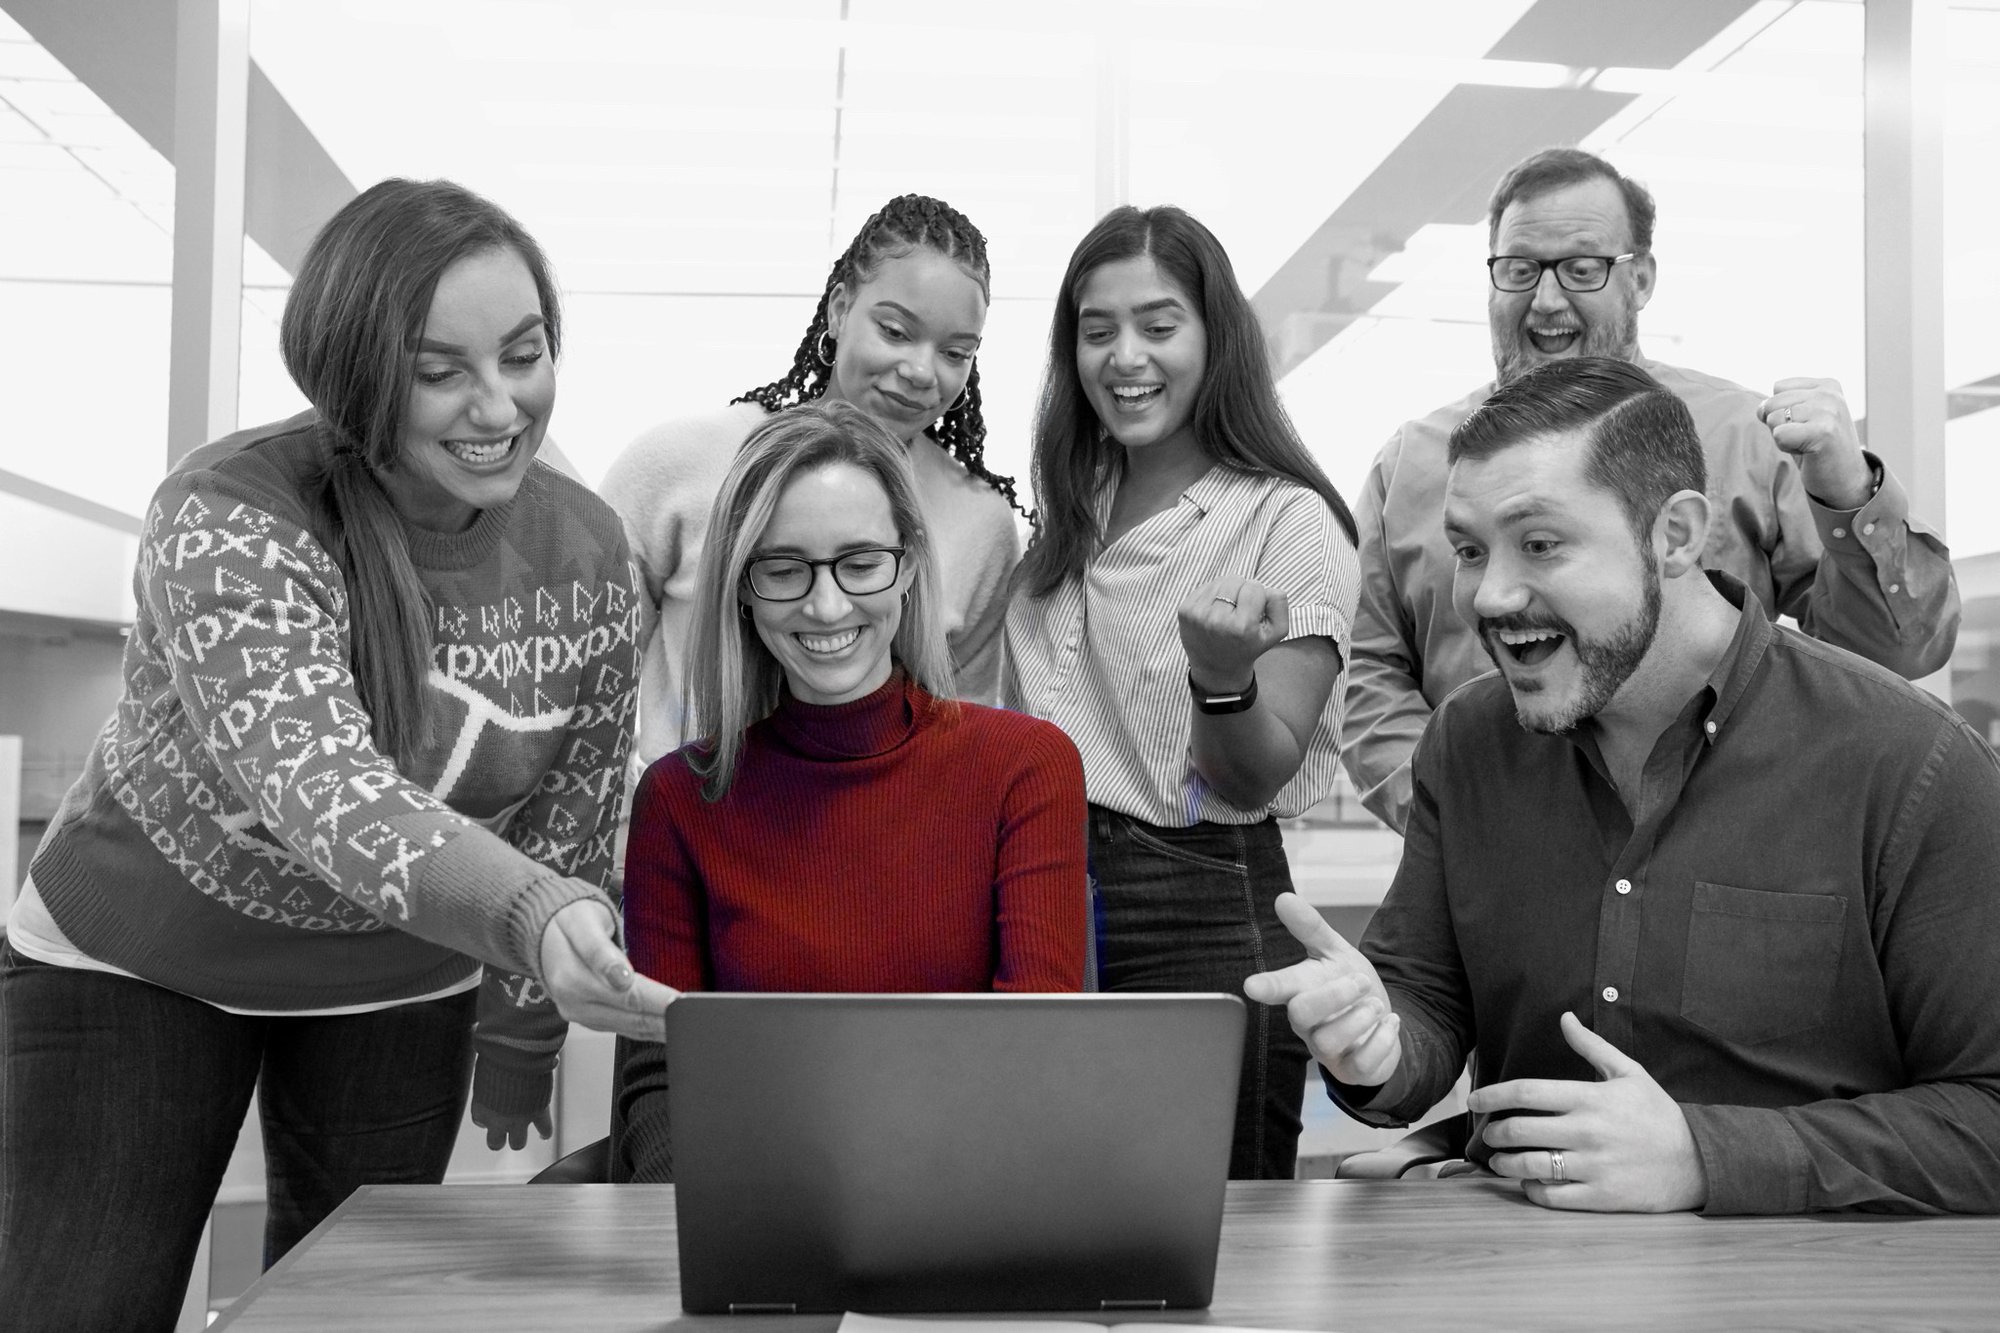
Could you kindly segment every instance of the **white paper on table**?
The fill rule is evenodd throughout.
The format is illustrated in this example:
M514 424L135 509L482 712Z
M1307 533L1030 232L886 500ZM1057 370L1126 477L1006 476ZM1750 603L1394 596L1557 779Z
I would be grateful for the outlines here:
M846 1312L836 1333L1106 1333L1107 1327L1119 1333L1296 1333L1292 1331L1196 1323L1171 1323L1119 1322L1107 1324L1090 1321L963 1319L923 1317L885 1317Z

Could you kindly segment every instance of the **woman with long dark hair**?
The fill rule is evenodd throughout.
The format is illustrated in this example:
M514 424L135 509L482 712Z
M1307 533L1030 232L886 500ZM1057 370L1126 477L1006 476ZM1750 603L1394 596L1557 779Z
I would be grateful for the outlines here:
M1050 991L1081 987L1086 936L1083 779L1075 748L1057 727L1019 714L956 700L934 572L938 535L925 519L909 449L860 409L838 402L795 407L771 418L742 446L715 498L696 588L688 702L697 740L650 766L635 798L624 884L626 939L637 968L681 991ZM613 1179L671 1179L665 1060L660 1045L622 1042L613 1136Z
M822 294L784 377L736 397L728 407L662 424L634 441L609 470L600 491L623 517L657 626L645 646L636 758L642 766L677 748L688 736L681 708L699 565L712 501L737 450L772 414L803 402L846 401L870 415L909 450L922 510L941 539L936 554L941 616L960 691L970 700L997 702L1008 579L1019 555L1012 480L989 472L984 461L985 426L976 357L991 296L985 237L965 216L940 200L913 194L894 198L866 221L830 271Z
M242 432L194 451L160 485L146 514L120 702L38 849L0 954L0 1305L10 1329L169 1328L253 1090L260 1106L269 1195L264 1258L273 1263L361 1184L440 1180L470 1097L492 1145L544 1131L565 1019L656 1040L669 993L627 966L604 891L631 719L638 613L618 519L590 493L536 460L553 406L561 311L543 253L505 211L452 183L386 180L353 199L317 235L289 295L280 331L286 365L313 408L286 423Z
M1355 527L1344 503L1303 446L1278 400L1257 321L1215 236L1179 208L1110 212L1079 243L1061 283L1034 443L1034 476L1042 530L1024 559L1007 625L1009 703L1061 725L1079 747L1086 772L1101 984L1105 990L1240 990L1243 978L1304 956L1271 907L1291 885L1276 818L1299 813L1329 792L1335 775L1339 689L1356 590ZM1250 1004L1231 1173L1238 1178L1292 1176L1307 1054L1282 1017Z

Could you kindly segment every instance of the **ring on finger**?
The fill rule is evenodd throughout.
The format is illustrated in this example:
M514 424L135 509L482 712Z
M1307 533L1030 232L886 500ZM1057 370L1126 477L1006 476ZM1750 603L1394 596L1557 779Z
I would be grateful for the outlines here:
M1793 410L1789 405L1781 410L1779 425L1790 424L1795 420Z
M1233 608L1237 606L1236 600L1229 597L1217 594L1211 600L1225 603Z
M1567 1178L1564 1157L1561 1150L1551 1150L1549 1153L1551 1173L1547 1183L1556 1184L1566 1183Z

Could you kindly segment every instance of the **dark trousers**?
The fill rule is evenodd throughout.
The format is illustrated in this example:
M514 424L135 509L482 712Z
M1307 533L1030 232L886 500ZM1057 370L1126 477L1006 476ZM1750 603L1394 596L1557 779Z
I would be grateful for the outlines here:
M353 1016L269 1018L236 1016L169 990L122 976L45 965L0 946L0 1321L9 1329L170 1330L177 1315L205 1223L255 1086L267 1159L266 1267L280 1257L363 1183L438 1183L446 1169L465 1108L476 991Z
M1097 897L1099 983L1104 991L1190 991L1240 994L1246 976L1304 960L1305 951L1275 916L1272 903L1292 886L1276 820L1250 825L1201 823L1185 828L1162 828L1095 805L1090 807L1090 866ZM1229 1174L1234 1179L1290 1179L1294 1175L1308 1053L1280 1010L1247 1001L1247 1026Z

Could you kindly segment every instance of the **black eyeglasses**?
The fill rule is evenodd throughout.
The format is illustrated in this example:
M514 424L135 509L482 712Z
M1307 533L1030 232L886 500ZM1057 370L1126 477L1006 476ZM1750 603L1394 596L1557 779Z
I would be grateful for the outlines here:
M900 546L853 550L833 558L813 559L785 556L756 557L748 562L745 575L751 593L768 602L789 602L803 599L812 591L817 567L830 566L837 586L851 597L883 592L895 585L906 549Z
M1577 255L1548 260L1516 255L1493 256L1486 261L1492 285L1502 292L1526 292L1537 288L1545 271L1553 269L1562 289L1576 293L1594 292L1605 288L1614 266L1635 259L1635 252L1613 256Z

